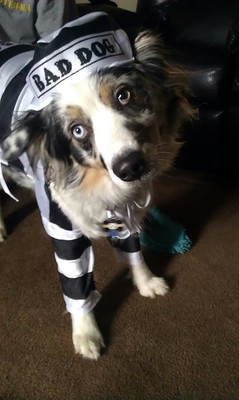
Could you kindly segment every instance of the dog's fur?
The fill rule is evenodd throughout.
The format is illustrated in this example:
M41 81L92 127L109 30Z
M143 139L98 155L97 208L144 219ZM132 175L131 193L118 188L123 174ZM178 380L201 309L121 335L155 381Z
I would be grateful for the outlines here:
M98 71L83 81L73 86L64 87L64 92L57 95L49 106L40 111L30 111L19 121L15 129L2 145L6 159L15 159L26 150L34 170L39 159L44 166L45 176L50 188L52 197L70 220L81 229L82 233L90 238L97 238L104 235L102 228L106 208L119 207L123 204L139 200L145 192L150 191L153 179L156 175L169 169L181 145L179 132L183 123L192 117L193 112L186 97L188 89L183 71L170 63L158 37L145 31L139 35L134 43L135 60L134 64L110 68ZM103 346L103 341L92 312L84 316L72 315L74 349L85 357L97 359ZM141 295L152 297L165 294L168 288L163 279L154 277L145 264L132 267L133 280ZM133 152L140 152L144 167L142 173L136 170L136 178L125 180L115 174L117 163L121 163ZM142 210L136 207L134 218L140 221L147 209ZM0 238L4 238L6 234L3 222L0 217Z

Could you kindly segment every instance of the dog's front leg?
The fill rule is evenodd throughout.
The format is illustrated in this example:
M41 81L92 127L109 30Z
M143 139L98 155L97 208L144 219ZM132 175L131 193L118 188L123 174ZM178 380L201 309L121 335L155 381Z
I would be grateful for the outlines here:
M35 187L36 197L41 214L43 225L47 233L51 237L60 280L67 311L71 314L72 322L72 337L75 351L84 357L90 359L96 359L100 356L101 349L104 345L102 337L93 314L93 308L101 297L95 288L93 276L94 260L94 256L92 246L90 240L82 234L81 230L74 226L62 211L55 200L52 199L52 195L48 185L45 184L44 171L39 163L35 177Z
M53 239L55 250L55 257L57 262L60 279L67 310L71 315L72 323L72 336L75 352L80 354L85 358L97 360L99 356L104 345L103 339L93 314L93 308L100 298L100 294L95 289L93 278L93 269L94 259L92 247L90 242L86 237L82 236L76 239L65 241ZM72 248L68 249L71 244Z
M117 248L121 255L124 261L131 267L132 273L133 281L138 290L141 295L145 297L149 297L153 298L157 295L165 295L169 291L169 287L163 278L157 277L151 272L146 263L142 254L141 248L139 240L138 234L134 234L123 240L120 239L112 241L113 246Z

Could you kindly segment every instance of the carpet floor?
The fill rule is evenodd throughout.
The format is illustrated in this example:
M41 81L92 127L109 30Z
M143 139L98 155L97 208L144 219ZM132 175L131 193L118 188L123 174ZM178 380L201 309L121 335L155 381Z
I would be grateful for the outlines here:
M193 243L191 250L181 255L171 255L145 250L145 257L154 273L165 276L171 287L171 292L163 298L151 299L142 298L133 287L127 269L116 262L109 244L104 239L94 243L96 264L95 271L96 286L102 294L102 298L96 309L96 316L107 346L106 351L97 362L84 360L74 354L71 339L70 316L64 312L64 304L50 242L43 230L34 200L27 191L17 188L17 194L21 201L17 204L5 196L2 202L9 238L0 247L0 400L7 400L139 400L239 400L239 190L234 185L211 182L185 173L179 172L157 180L156 202L170 217L184 225Z

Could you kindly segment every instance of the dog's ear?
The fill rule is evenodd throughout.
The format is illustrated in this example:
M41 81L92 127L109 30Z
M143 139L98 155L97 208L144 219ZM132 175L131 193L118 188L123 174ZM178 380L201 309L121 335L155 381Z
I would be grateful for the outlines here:
M172 61L170 52L166 50L161 37L150 31L144 31L137 36L134 43L135 51L135 58L139 69L144 72L148 79L151 79L154 86L158 87L160 93L164 92L168 100L168 107L169 119L174 120L175 125L173 129L176 131L183 122L194 117L196 112L191 106L188 99L191 94L189 82L189 74L183 68Z
M161 74L157 77L154 78L163 79L164 66L165 60L165 50L160 36L150 31L144 31L139 34L136 38L134 44L134 49L136 62L146 67L152 71L160 73Z
M149 73L149 76L163 86L164 85L169 85L171 82L171 85L179 87L183 90L188 90L189 88L187 80L187 74L185 70L174 62L172 60L172 55L166 48L160 36L150 31L141 32L136 38L134 44L135 56L136 62L144 69Z
M39 129L34 130L34 128L41 126L40 116L40 112L35 111L31 111L27 113L22 118L17 121L15 127L11 132L7 134L5 140L1 144L2 149L4 158L9 161L18 159L22 154L25 151L29 148L31 141L36 137L34 136L39 135Z
M39 111L29 111L16 123L15 128L2 143L2 148L5 159L10 160L14 160L20 157L23 152L31 150L32 154L35 152L40 156L39 152L44 148L44 156L47 154L53 158L62 159L66 159L69 155L70 152L69 147L69 142L63 131L63 126L62 121L55 109L54 104L51 104L44 109Z

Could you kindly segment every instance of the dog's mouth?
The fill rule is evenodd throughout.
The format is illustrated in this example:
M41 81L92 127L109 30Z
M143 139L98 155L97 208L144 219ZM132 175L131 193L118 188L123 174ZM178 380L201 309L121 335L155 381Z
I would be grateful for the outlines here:
M146 162L144 155L141 151L136 150L130 151L122 155L118 156L113 160L111 169L114 175L122 181L127 183L141 181L145 176L149 174L149 168ZM101 154L100 159L102 164L105 169L109 170Z

